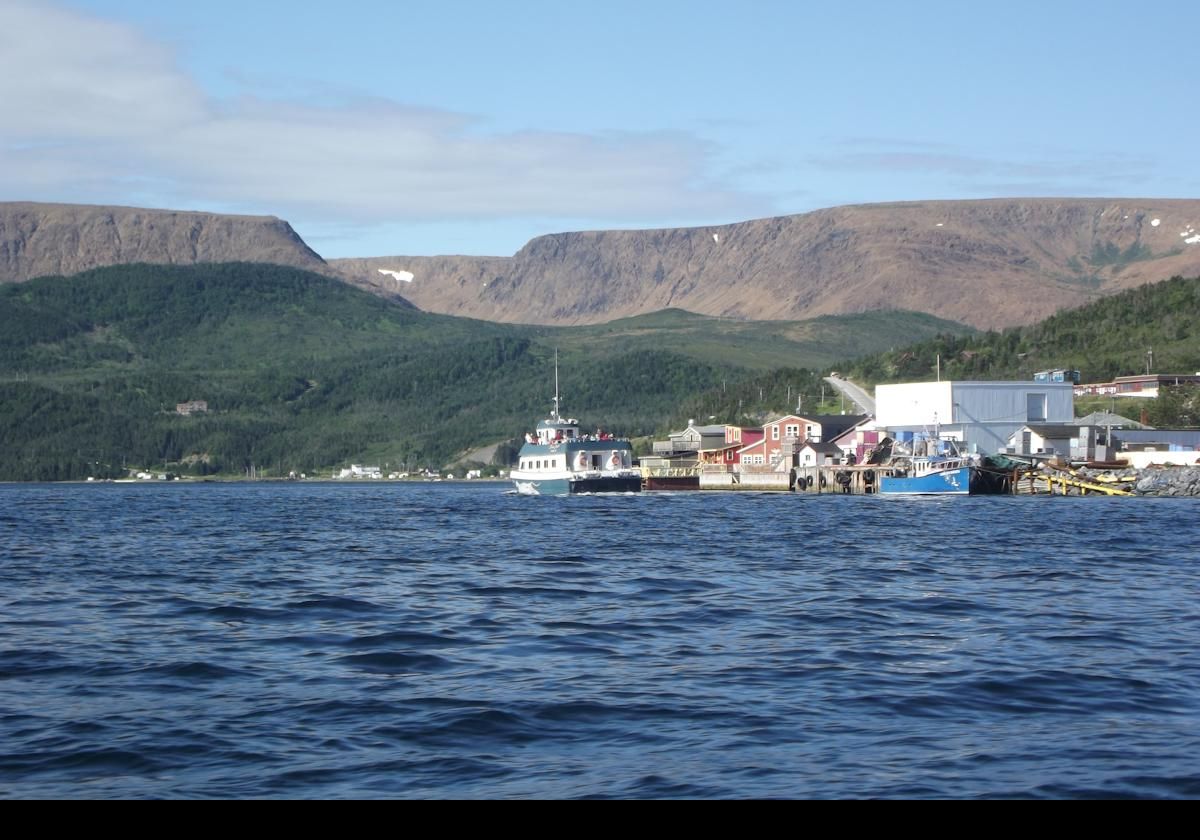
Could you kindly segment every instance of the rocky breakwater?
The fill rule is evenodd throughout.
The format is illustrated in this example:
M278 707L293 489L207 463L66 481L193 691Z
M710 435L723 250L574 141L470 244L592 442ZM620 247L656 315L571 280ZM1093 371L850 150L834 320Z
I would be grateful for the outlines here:
M1142 496L1200 497L1200 466L1151 466L1141 469L1127 468L1119 470L1082 468L1074 473L1074 477L1085 482L1101 484Z
M1200 496L1200 466L1173 466L1171 467L1151 467L1138 471L1138 479L1132 489L1135 494L1145 496L1182 496L1195 497Z

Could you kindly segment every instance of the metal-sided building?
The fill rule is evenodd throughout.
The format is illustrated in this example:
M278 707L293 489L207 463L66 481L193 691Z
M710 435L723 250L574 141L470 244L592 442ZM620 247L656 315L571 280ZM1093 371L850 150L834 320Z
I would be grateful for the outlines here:
M1005 450L1013 433L1030 423L1071 423L1074 419L1074 385L1069 382L989 381L941 381L876 386L876 425L903 443L936 439L957 441L962 451L969 453L995 454Z

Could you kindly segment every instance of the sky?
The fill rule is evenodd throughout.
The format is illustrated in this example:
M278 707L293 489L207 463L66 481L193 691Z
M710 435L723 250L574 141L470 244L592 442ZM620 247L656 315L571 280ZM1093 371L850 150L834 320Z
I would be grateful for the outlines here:
M0 201L69 202L279 216L325 258L433 254L510 255L536 235L573 230L707 226L848 204L912 200L1047 196L1149 198L1200 198L1200 171L1194 151L1200 120L1196 23L1186 8L1115 2L804 2L739 1L475 2L212 0L0 0Z

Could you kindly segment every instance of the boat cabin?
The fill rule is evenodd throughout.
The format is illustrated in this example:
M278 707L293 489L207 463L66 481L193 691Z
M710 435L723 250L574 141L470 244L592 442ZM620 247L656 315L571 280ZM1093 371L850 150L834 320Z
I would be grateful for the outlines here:
M555 412L549 418L539 422L536 431L536 438L527 435L527 442L543 445L548 445L575 440L580 437L578 420L559 418Z

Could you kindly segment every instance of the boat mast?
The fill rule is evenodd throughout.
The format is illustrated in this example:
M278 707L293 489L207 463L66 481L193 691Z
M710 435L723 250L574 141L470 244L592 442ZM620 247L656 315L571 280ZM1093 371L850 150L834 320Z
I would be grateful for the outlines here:
M559 404L560 400L559 393L559 382L558 359L558 350L556 347L555 354L555 385L554 406L552 416L555 420L559 419Z

